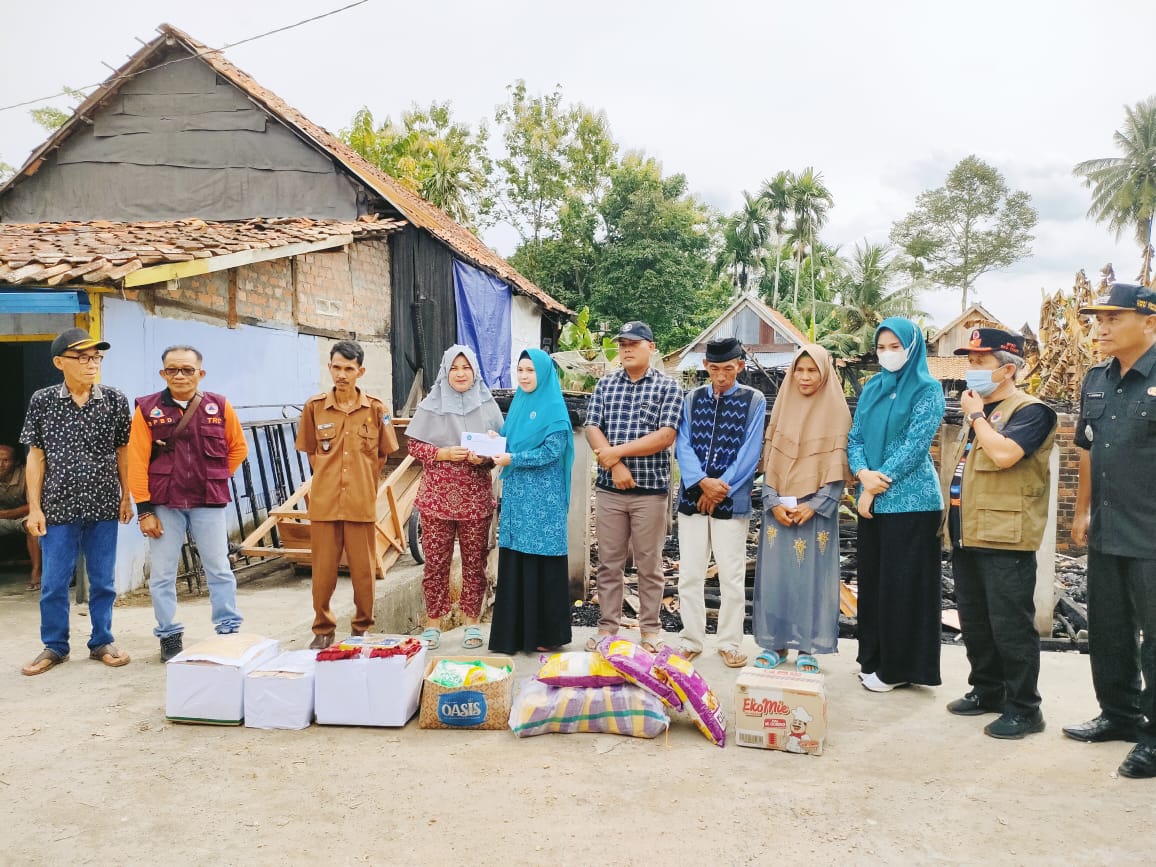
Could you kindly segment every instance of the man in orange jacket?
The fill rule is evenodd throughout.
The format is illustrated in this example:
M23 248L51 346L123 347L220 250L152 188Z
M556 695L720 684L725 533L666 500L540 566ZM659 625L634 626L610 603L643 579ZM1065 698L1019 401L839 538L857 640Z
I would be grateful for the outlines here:
M243 620L236 604L236 582L228 557L226 507L230 500L229 480L247 455L247 445L237 415L224 396L198 390L204 375L202 354L192 346L172 346L163 351L161 375L169 385L165 390L137 399L132 421L129 444L129 483L137 508L142 534L150 539L151 570L150 589L157 625L154 633L160 640L161 660L167 662L183 650L183 625L177 621L176 574L187 533L193 538L205 572L209 590L213 625L218 635L237 632Z

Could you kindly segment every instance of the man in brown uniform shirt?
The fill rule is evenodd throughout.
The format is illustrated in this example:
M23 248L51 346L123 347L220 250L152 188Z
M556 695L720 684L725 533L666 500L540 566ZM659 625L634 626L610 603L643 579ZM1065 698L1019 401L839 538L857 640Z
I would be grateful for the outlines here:
M308 399L303 410L295 448L306 453L314 473L308 502L311 530L313 604L315 612L311 649L324 649L333 643L336 623L330 604L336 585L338 565L344 549L354 591L355 614L351 626L353 635L362 635L374 625L375 535L376 498L381 469L390 453L398 449L389 408L381 401L356 387L357 380L365 374L363 349L356 341L340 341L331 348L329 370L335 388Z

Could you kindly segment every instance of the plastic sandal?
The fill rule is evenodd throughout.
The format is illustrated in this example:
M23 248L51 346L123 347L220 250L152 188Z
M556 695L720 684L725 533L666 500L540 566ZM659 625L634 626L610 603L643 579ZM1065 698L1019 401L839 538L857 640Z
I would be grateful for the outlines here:
M441 630L433 627L427 627L421 634L420 639L426 644L429 649L438 649L440 645Z
M484 643L482 632L479 626L473 625L465 627L465 632L462 643L463 649L472 650L477 649L482 647Z
M754 666L758 668L767 669L772 669L778 666L784 660L774 651L762 651L754 658Z
M800 653L797 658L796 663L797 670L802 673L820 673L820 668L818 661L812 654L804 653Z

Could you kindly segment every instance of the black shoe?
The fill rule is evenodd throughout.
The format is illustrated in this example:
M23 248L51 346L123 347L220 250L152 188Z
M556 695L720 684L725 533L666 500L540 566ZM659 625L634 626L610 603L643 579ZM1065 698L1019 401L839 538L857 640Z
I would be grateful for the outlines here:
M334 633L327 634L316 634L308 648L312 650L323 650L331 646L334 640Z
M1070 738L1084 742L1101 742L1114 741L1137 742L1137 737L1134 724L1116 721L1105 717L1101 715L1087 722L1063 727L1062 732Z
M1027 715L1004 713L996 720L986 726L983 731L988 736L999 739L1021 739L1028 734L1042 732L1045 728L1045 722L1039 710Z
M177 633L172 635L160 638L160 650L162 662L166 663L182 652L183 648L183 633Z
M1118 773L1122 776L1130 778L1149 778L1156 777L1156 746L1148 744L1139 744L1132 749L1118 769Z
M961 698L955 700L945 705L948 712L956 715L969 716L980 715L988 713L1002 713L1002 703L998 704L989 700L985 700L977 691L971 691Z

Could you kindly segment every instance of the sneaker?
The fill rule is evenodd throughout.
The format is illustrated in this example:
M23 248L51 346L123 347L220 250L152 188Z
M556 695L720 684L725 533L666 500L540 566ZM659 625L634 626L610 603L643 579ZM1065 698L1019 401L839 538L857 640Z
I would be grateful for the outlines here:
M873 692L888 692L893 690L898 687L906 686L907 682L895 683L893 684L882 681L875 672L868 674L861 674L861 683L867 689Z
M160 643L161 661L166 663L183 651L183 633L177 633L172 635L160 638Z
M997 705L993 701L985 700L981 694L975 691L971 691L962 697L947 704L946 708L948 712L957 715L970 716L1002 712L1002 705Z
M984 728L984 734L997 739L1021 739L1028 734L1042 732L1045 728L1045 722L1040 711L1036 709L1034 713L1026 715L1005 713Z

